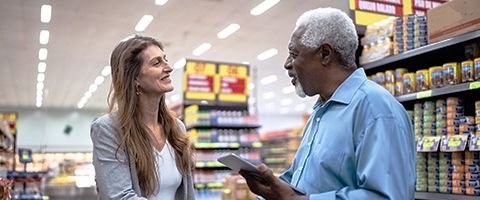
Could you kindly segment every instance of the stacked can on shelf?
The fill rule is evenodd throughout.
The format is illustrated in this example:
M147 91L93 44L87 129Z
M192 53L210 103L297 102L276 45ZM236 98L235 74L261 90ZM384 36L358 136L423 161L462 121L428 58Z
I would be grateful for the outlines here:
M445 193L449 193L462 194L465 188L464 187L465 180L464 177L464 152L440 152L439 166L438 171L438 192Z
M476 151L464 151L465 159L465 193L471 195L480 195L480 152ZM470 134L480 135L480 101L475 101L475 121L470 123L467 128L471 131L477 131L475 132L467 132ZM468 116L465 121L469 121Z
M474 68L475 80L480 80L480 57L475 59L474 60Z
M424 153L418 152L417 155L416 172L417 170L416 185L416 191L427 191L428 183L428 170L427 172L428 166L427 160L428 153ZM421 103L416 103L414 106L413 116L413 120L415 137L417 139L423 136L423 119L424 111L423 106L425 106Z
M393 53L394 55L405 52L404 51L404 30L403 32L404 27L403 18L399 17L400 18L397 18L395 23L393 37Z
M447 117L447 105L445 100L443 99L441 99L436 101L436 131L437 135L441 136L442 135L447 135L447 127L446 123Z
M425 16L419 16L412 14L411 14L404 17L404 21L405 25L403 30L404 34L403 35L407 37L402 39L404 39L404 50L410 50L423 46L427 45L427 37L428 39L427 30L427 21Z
M423 105L423 135L426 136L435 136L437 135L436 130L436 117L435 112L436 108L435 107L435 103L431 101L425 101Z

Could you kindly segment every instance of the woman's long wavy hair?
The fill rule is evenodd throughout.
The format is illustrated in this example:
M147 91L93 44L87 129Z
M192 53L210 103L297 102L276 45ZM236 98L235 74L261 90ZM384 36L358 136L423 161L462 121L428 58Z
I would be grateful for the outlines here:
M154 153L153 139L151 136L150 129L145 125L139 102L139 96L136 95L135 79L139 74L143 61L143 51L149 46L154 45L163 50L163 45L158 41L150 37L136 35L129 39L121 42L117 45L111 55L110 64L111 64L112 84L108 97L109 113L115 112L115 115L123 135L117 134L116 138L119 143L115 153L116 156L120 149L126 149L132 159L134 159L140 186L145 195L149 196L158 192L159 184L159 177L156 166L156 157ZM186 134L184 134L178 125L175 117L168 109L165 102L165 95L163 95L159 103L158 117L158 121L162 128L166 138L173 148L175 153L176 164L179 170L182 175L188 175L192 167L192 146Z

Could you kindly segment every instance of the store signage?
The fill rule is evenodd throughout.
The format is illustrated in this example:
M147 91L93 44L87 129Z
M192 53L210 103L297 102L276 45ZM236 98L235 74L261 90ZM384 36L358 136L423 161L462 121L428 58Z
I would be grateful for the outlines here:
M191 61L187 61L185 69L184 80L184 85L185 99L198 100L208 100L212 101L215 100L215 92L216 66L214 63L202 62Z
M465 135L456 135L442 136L441 144L440 146L440 150L444 152L449 152L464 151L468 142L468 134L463 134Z
M417 143L417 152L436 152L438 149L440 143L441 137L439 136L426 136L419 139Z
M16 126L17 121L17 117L18 117L16 112L0 112L0 123L5 123L5 121L7 126L8 126L10 133L10 134L15 135L17 131L17 124Z
M441 5L445 2L443 1L425 0L412 0L412 7L418 9L424 9L426 10L440 6Z
M392 15L397 16L403 16L403 7L400 3L400 5L395 5L366 0L356 0L356 8L359 10L377 13Z
M469 146L469 150L472 151L480 151L480 135L472 135L470 139Z
M248 88L247 89L248 82L248 66L244 65L239 65L219 64L219 71L220 83L218 86L218 101L242 102L247 102Z

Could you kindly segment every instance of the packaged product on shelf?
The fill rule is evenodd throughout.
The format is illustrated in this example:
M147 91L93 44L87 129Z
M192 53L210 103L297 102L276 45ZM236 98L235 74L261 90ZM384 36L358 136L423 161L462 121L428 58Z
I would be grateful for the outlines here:
M396 70L395 68L394 74L395 82L402 82L403 78L403 76L406 72L407 74L407 69L405 68L397 68Z
M431 88L438 88L443 86L443 67L441 66L434 66L436 67L431 67L429 68L430 78L430 82Z
M428 90L429 88L429 71L427 70L418 70L416 73L416 82L415 87L416 85L416 91L421 91Z
M462 81L463 82L473 81L474 79L474 67L473 62L472 60L468 60L461 63L461 67Z
M403 76L403 94L406 94L415 92L415 73L405 73Z
M395 75L393 70L388 70L386 71L385 72L385 83L387 84L389 83L394 84L395 82Z
M480 57L475 59L474 60L474 68L475 80L480 80Z
M386 83L385 86L385 88L390 94L395 95L396 95L395 92L394 86L395 87L393 83Z
M443 65L444 84L457 84L461 82L460 64L455 62L451 62L453 63L447 63Z
M403 93L404 88L403 87L403 82L395 82L394 89L394 94L397 95L402 95Z
M383 72L380 72L376 73L376 79L375 83L376 82L380 85L384 86L385 84L385 73Z

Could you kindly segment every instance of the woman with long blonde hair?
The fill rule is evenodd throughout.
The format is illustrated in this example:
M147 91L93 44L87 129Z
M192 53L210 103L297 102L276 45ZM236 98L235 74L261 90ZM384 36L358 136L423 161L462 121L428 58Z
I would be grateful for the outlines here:
M173 70L167 59L162 44L153 38L135 35L127 40L121 42L116 46L111 55L112 86L109 95L109 112L95 120L91 126L91 137L93 144L93 162L96 174L96 180L99 199L139 199L190 200L195 199L191 173L192 165L192 150L191 143L185 133L185 128L182 122L174 117L169 111L165 102L165 93L173 90L173 86L170 76Z

